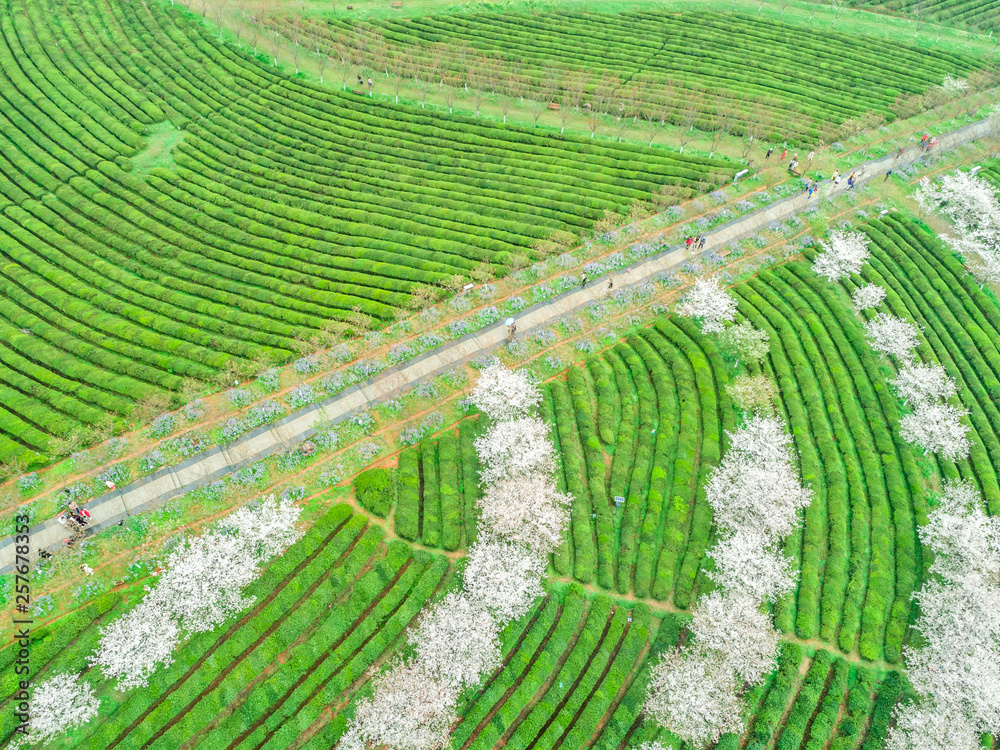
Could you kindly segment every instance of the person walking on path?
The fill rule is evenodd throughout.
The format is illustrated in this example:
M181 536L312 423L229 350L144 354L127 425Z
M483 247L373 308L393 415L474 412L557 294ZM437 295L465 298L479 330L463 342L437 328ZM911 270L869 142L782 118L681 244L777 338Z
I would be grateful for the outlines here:
M769 159L773 153L774 152L774 148L775 147L771 146L766 153L765 158L765 160Z
M361 73L358 73L358 85L362 87L364 82Z
M854 188L855 182L855 174L853 173L849 176L848 181L848 190L850 190Z
M780 156L780 161L784 161L787 155L787 148L785 148L782 153L781 158Z
M613 278L609 278L607 290L609 294L612 290L614 285Z
M587 273L584 271L581 276L581 288L585 288L588 280Z
M883 182L887 181L892 174L892 169L890 168L886 173Z
M370 98L372 95L373 82L371 76L369 76L367 81L369 90Z
M811 182L808 188L808 194L807 199L811 199L812 196L815 190L815 186Z
M686 237L686 247L689 251L693 242L693 238L691 236L687 236L689 237Z
M699 250L703 249L706 243L706 241L707 237L703 236L702 236L699 241L697 249Z

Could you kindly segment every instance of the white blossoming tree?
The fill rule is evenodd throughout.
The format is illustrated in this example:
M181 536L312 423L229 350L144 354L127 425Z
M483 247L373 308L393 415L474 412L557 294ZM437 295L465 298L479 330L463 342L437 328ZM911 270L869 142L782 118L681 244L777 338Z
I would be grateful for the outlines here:
M417 627L408 633L408 641L415 647L416 661L428 674L457 690L478 684L482 676L497 668L500 662L499 627L481 603L462 593L450 593L440 602L434 605L423 614Z
M944 403L929 403L925 402L917 405L913 412L900 418L900 436L908 442L919 446L926 452L936 453L949 460L958 460L968 456L971 446L967 433L970 428L960 420L970 412L964 409Z
M543 556L549 553L559 545L569 519L571 497L557 491L550 479L539 475L526 475L500 479L486 489L477 502L480 510L479 527L489 529L494 535L526 546L536 554Z
M682 316L700 319L702 323L702 330L707 333L720 332L724 330L726 321L734 321L737 309L737 301L724 290L717 279L713 278L699 278L681 301L677 308L677 313Z
M32 697L28 739L30 743L45 743L73 728L83 725L97 715L100 702L95 696L93 687L75 674L61 673L37 684L34 688Z
M967 80L954 77L949 74L945 74L944 78L940 87L948 96L955 97L960 95L967 91L969 87Z
M420 666L397 661L386 670L372 676L373 696L357 704L353 723L338 744L341 750L366 750L370 748L388 747L409 750L438 750L448 745L450 727L456 716L457 692L445 682L437 679Z
M485 434L475 439L475 447L480 459L480 484L487 487L504 478L536 475L549 477L555 469L554 448L549 436L549 425L536 417L527 416L494 423Z
M862 266L871 254L868 248L870 242L865 235L859 232L850 232L842 230L830 231L829 239L820 243L823 250L814 260L813 269L818 275L827 277L831 281L836 281L851 274L860 273Z
M907 403L920 404L949 398L957 394L957 388L954 380L948 376L946 371L942 365L935 363L917 363L908 365L900 369L896 377L891 383L899 395Z
M882 303L886 298L887 294L884 288L875 284L869 284L857 287L852 294L852 300L856 311L859 312L876 307Z
M726 667L732 669L741 680L750 685L758 684L775 668L778 639L778 633L772 626L770 615L762 611L760 603L744 593L724 593L716 591L700 598L694 611L690 628L699 649L720 652Z
M742 360L757 362L767 357L770 348L768 335L765 331L757 329L747 320L739 324L728 327L719 335L719 342L722 347L730 352L737 360L736 365Z
M722 657L717 653L692 648L674 651L652 667L644 711L662 726L694 746L703 746L716 741L726 732L740 732L743 727L743 704L739 695L736 673L726 666Z
M792 563L779 549L769 543L763 535L742 530L723 536L707 554L715 561L715 569L706 572L719 588L726 592L745 595L758 602L773 602L795 590L797 579L797 572Z
M958 171L941 177L938 185L933 185L927 177L920 181L915 197L922 210L930 212L941 211L953 222L961 235L974 235L978 232L989 231L1000 225L1000 207L995 190L985 178L965 172Z
M119 689L145 686L159 664L168 665L175 645L191 634L210 630L253 603L253 599L242 596L243 588L259 575L262 563L288 546L302 534L297 525L300 509L288 500L277 500L273 496L264 499L254 508L243 507L229 515L199 537L185 539L167 555L163 563L165 570L137 607L102 629L99 645L90 659L107 677L118 680Z
M919 331L913 323L886 313L878 313L874 318L865 323L866 336L872 348L878 352L892 356L901 362L911 362L915 356L913 351L919 346Z
M507 420L529 415L541 400L541 393L531 381L526 370L516 371L509 369L499 362L494 362L482 371L476 386L472 391L471 398L474 405L494 421Z
M923 636L924 645L918 649L907 647L904 653L909 681L920 696L919 701L898 708L896 727L890 732L888 746L896 750L922 750L935 747L964 748L977 747L979 733L996 734L1000 729L1000 623L995 615L1000 609L1000 519L986 515L980 494L969 482L948 482L944 486L940 502L928 515L928 523L919 529L921 540L935 555L929 579L915 596L920 606L920 616L913 627Z
M522 545L499 538L481 535L468 553L464 576L464 589L472 599L482 604L501 624L518 618L527 612L538 597L542 595L541 579L545 571L545 560Z

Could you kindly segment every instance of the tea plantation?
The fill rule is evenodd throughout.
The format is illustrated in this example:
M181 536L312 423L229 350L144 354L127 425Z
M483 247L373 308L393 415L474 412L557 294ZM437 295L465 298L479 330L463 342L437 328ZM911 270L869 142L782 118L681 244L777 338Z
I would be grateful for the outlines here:
M913 203L913 184L976 162L979 174L1000 188L1000 162L993 141L933 152L864 187L807 199L784 164L753 165L702 146L722 131L763 161L766 147L821 151L822 169L853 159L848 170L920 136L890 130L900 102L980 74L986 91L996 66L979 53L759 18L714 7L675 12L644 3L591 10L470 4L444 12L349 14L347 10L236 0L0 0L0 464L12 481L0 487L8 533L16 513L108 492L97 448L85 470L74 456L41 481L55 445L88 434L111 435L144 401L177 407L204 390L196 420L171 419L163 434L145 428L115 459L149 458L167 438L203 451L225 416L253 406L261 381L214 405L207 386L302 356L304 340L339 330L361 357L384 357L376 373L398 366L381 335L394 323L475 279L477 290L434 309L434 327L491 309L485 328L559 294L586 289L590 322L580 307L345 413L304 440L233 458L218 448L228 466L40 560L30 543L15 542L35 572L0 575L0 601L12 605L16 581L31 579L34 622L26 671L17 637L0 638L0 748L100 748L101 750L347 750L353 727L383 685L422 645L407 638L428 624L427 610L469 586L479 544L518 547L540 586L517 615L502 617L483 604L477 624L497 626L499 657L479 677L448 684L446 744L400 742L398 750L696 750L650 718L647 691L665 655L701 639L692 609L715 589L709 552L726 530L707 497L709 479L749 420L733 382L741 376L763 375L775 388L768 407L790 436L798 480L812 492L782 550L794 571L794 591L760 608L777 630L774 668L759 684L740 684L745 731L717 734L712 750L884 750L899 708L917 694L906 676L910 649L922 642L916 593L933 577L921 532L946 480L966 480L1000 514L1000 303L943 238L945 221ZM176 641L146 684L112 680L96 651L113 623L153 596L188 535L215 525L218 543L264 559L209 626L150 623L150 637ZM900 435L910 408L889 384L898 372L866 339L867 310L851 300L865 284L885 289L882 309L917 326L916 360L938 364L955 384L971 444L967 459L923 452ZM262 54L276 32L332 67L352 44L368 62L453 98L472 74L486 90L517 69L507 98L572 112L571 128L430 106L341 86ZM504 535L484 503L508 476L485 484L491 448L514 478L544 479L530 496L559 495L548 546ZM18 691L67 674L93 688L92 713L47 744L18 737ZM736 321L766 333L770 351L757 361L740 361L703 323L675 312L707 265L734 300ZM781 201L802 203L801 218L761 222L753 256L741 244L749 232L634 285L622 268ZM468 393L496 355L533 374L514 445L482 447L496 425L507 421ZM871 242L862 270L832 283L816 273L811 238L848 225ZM699 147L648 147L629 138L588 137L584 120L644 119L701 139ZM854 3L979 26L994 23L994 4L949 0ZM271 371L280 415L320 400L298 370ZM218 571L186 571L172 602L198 605L218 595ZM296 511L284 551L260 552L279 523L260 512L262 494ZM959 95L921 110L921 127L959 128ZM867 117L866 135L828 149L847 120ZM613 229L658 195L659 211L638 228ZM251 531L219 522L235 505L258 513ZM418 705L432 717L440 695L404 694L400 714ZM540 268L556 273L505 287L504 276ZM518 476L514 454L553 450ZM516 306L502 296L566 282ZM608 277L636 295L618 307Z

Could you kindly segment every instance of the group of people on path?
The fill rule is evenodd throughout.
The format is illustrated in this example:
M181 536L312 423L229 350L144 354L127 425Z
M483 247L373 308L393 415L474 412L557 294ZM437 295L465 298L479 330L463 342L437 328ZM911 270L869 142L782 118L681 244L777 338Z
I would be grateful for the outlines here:
M689 250L693 248L700 251L704 248L707 238L704 236L696 236L698 237L687 236L685 240L686 248Z
M89 526L91 515L86 509L79 505L74 501L70 501L66 510L59 514L56 520L70 531L71 535L66 541L67 547L74 547L86 534L86 528ZM69 489L64 489L63 494L69 497Z

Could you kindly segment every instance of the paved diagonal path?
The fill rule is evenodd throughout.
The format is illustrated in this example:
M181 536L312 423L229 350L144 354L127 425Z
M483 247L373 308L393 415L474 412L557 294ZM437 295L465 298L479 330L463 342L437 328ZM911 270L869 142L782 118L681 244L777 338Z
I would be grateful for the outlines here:
M415 384L496 349L506 341L506 328L500 323L447 343L415 359L383 372L369 381L351 387L319 403L304 408L271 425L255 429L236 442L214 448L86 503L92 515L92 533L194 490L287 446L310 438L316 432L315 425L327 419L338 424L357 412L408 390ZM716 228L707 234L710 249L757 232L774 221L782 221L805 210L811 203L803 191ZM523 333L545 326L604 297L607 291L602 277L585 288L574 289L522 311L517 317L518 330ZM674 268L692 256L684 246L676 246L615 272L617 289L638 285ZM68 531L53 518L30 529L32 558L42 549L54 550L62 547ZM891 155L859 165L853 172L865 172L859 183L882 178L886 170L912 164L922 156L918 148L911 148L900 158ZM984 119L940 136L937 148L950 149L991 133L991 123ZM12 537L0 542L0 574L10 573L14 562L14 547ZM845 178L838 187L827 181L821 188L826 195L840 195L848 189Z

